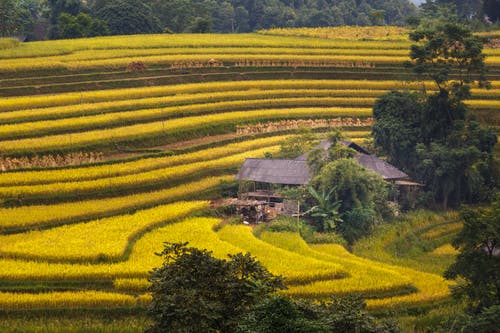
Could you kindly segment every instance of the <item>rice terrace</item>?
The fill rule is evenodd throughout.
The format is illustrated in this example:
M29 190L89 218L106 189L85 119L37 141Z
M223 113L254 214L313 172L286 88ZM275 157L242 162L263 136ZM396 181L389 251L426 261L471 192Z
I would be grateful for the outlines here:
M282 276L287 288L278 292L294 299L317 301L354 293L364 297L367 311L381 318L397 317L405 331L425 332L426 324L461 307L452 302L450 287L457 282L442 276L458 252L449 244L463 226L458 210L410 210L386 224L375 226L372 233L347 244L313 231L306 235L298 229L272 227L273 222L245 223L223 203L242 192L234 178L247 158L263 159L279 157L284 143L312 134L319 142L338 128L346 140L373 151L372 127L376 100L391 90L432 93L438 91L432 79L421 80L403 63L409 60L410 41L407 28L385 27L361 27L273 29L241 34L161 34L100 37L27 42L6 38L0 40L0 332L140 332L150 324L145 312L153 297L148 290L151 270L162 265L161 253L165 243L189 242L189 246L212 251L216 258L227 259L227 254L249 253L273 274ZM474 85L465 104L483 125L500 128L500 49L492 43L483 48L491 90ZM500 32L491 31L482 35L498 40Z

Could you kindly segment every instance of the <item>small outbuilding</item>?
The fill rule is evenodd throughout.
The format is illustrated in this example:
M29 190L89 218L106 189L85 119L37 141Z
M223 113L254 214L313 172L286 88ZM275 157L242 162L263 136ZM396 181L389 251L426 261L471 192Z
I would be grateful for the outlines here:
M272 210L272 215L286 214L287 215L295 215L300 214L300 207L297 201L288 200L277 193L273 191L273 184L293 186L300 186L309 184L313 176L307 163L308 152L293 160L285 159L261 159L249 158L245 160L236 177L236 180L242 181L249 181L254 186L240 194L240 199L247 203L259 202L259 207L263 207L263 202L266 202L266 208L268 212ZM410 180L407 174L385 161L380 159L352 141L340 140L339 143L357 152L353 157L357 162L365 168L373 171L378 174L386 181L393 183L399 188L404 188L407 193L414 194L417 189L423 185ZM331 147L331 143L327 139L319 143L319 147L327 150ZM259 211L255 207L251 209Z

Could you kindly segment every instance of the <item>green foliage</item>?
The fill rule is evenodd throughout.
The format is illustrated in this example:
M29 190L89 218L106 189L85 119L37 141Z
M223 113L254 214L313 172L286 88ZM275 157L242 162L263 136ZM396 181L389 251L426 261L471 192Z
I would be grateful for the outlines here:
M221 181L219 185L218 184L217 192L220 193L220 194L222 198L235 197L237 196L239 187L239 183L236 181Z
M327 194L324 189L323 192L319 193L312 187L308 188L310 194L315 200L317 204L308 210L305 214L309 214L313 218L314 224L317 230L321 232L331 232L335 230L338 224L342 223L342 216L339 211L342 201L333 201L331 197L336 188L333 186Z
M496 136L492 130L481 126L469 112L463 101L470 96L470 84L476 76L480 84L487 87L489 83L484 76L485 69L482 51L482 40L474 36L467 27L454 23L447 23L434 28L422 29L411 32L411 39L422 43L412 46L411 55L413 61L409 64L417 74L424 75L432 79L439 88L438 92L430 95L423 101L414 95L394 92L385 95L376 102L374 109L375 124L373 128L374 142L388 157L391 162L400 167L415 179L425 183L434 200L442 202L445 209L450 205L457 205L463 201L475 202L487 199L495 183L493 164L493 148L497 141Z
M281 295L265 299L250 312L244 316L236 332L298 332L307 332L320 333L325 332L362 333L395 333L400 331L397 325L390 321L378 321L365 310L366 306L362 298L355 295L340 297L334 297L330 300L319 304L305 301L294 301Z
M19 33L25 36L25 41L30 41L37 40L45 38L46 28L45 30L46 20L44 14L47 10L47 5L45 2L41 2L37 0L17 0L18 8L18 12L20 25L20 29Z
M315 318L308 318L307 314L302 311L296 303L289 298L284 296L275 296L265 299L250 312L244 316L242 320L239 324L236 332L241 333L257 333L280 332L298 333L323 332L330 332L326 326Z
M19 13L19 9L14 0L0 0L0 37L7 37L15 34L19 30L20 24L18 20Z
M162 31L160 24L152 8L148 3L137 0L109 0L100 9L96 11L96 17L106 22L109 28L110 34L115 35L137 34L158 33Z
M339 212L344 213L354 208L369 205L372 203L376 196L380 196L385 197L387 194L386 185L382 178L374 172L363 168L358 162L353 159L344 158L332 162L328 164L322 169L320 173L313 181L313 186L320 191L329 192L333 187L332 198L336 201L341 201Z
M278 216L278 217L268 224L266 225L265 229L274 232L300 232L301 226L302 223L300 222L295 218L287 216Z
M317 216L323 221L323 228L317 228L321 231L332 231L329 225L333 225L342 234L345 239L351 242L368 233L376 221L382 216L388 195L387 185L379 175L362 167L358 162L353 159L342 158L325 165L317 176L313 179L312 183L315 190L311 194L319 204L316 209ZM325 195L320 195L317 191Z
M79 13L76 17L66 13L62 13L59 17L58 22L58 26L59 34L60 38L73 38L90 37L101 36L109 34L109 30L107 26L106 22L98 19L93 19L88 15L84 13Z
M61 14L65 13L73 16L77 16L82 11L87 10L83 3L79 0L48 0L49 10L49 21L51 25L49 35L50 39L55 39L60 38L58 23L59 18Z
M483 7L483 12L488 18L491 22L497 22L500 18L500 1L498 0L484 0Z
M356 155L357 151L351 148L347 147L339 142L340 140L344 139L343 133L338 129L328 134L327 139L330 144L329 148L325 151L324 147L318 146L309 151L307 157L307 162L309 167L314 175L317 175L325 165L332 161L343 158L350 158Z
M336 233L322 233L314 231L306 232L308 233L302 232L301 234L302 238L309 244L337 244L341 245L345 247L348 245L345 239L340 235Z
M385 155L389 157L389 162L399 168L410 171L414 170L417 161L416 150L415 150L420 134L420 127L422 110L422 105L418 96L412 93L392 91L384 95L377 100L374 106L373 111L375 122L372 128L372 132L374 137L374 143Z
M295 158L304 153L309 152L312 148L318 141L310 128L300 128L300 135L293 136L284 141L281 146L280 149L279 157L285 159L289 158L291 159Z
M415 7L407 1L399 0L387 0L383 1L371 0L364 0L361 5L349 0L338 1L328 0L289 1L285 0L265 0L261 1L241 0L178 0L164 1L152 0L154 12L158 13L162 26L167 27L175 32L188 32L193 31L193 22L202 21L211 22L213 32L247 32L276 27L307 27L353 25L402 25L406 16L415 13Z
M152 332L200 332L233 331L236 326L239 317L265 296L283 288L282 279L271 274L252 257L248 254L229 255L230 261L214 258L209 251L186 247L187 243L167 243L163 252L159 254L165 259L163 266L152 271L150 279L151 285L150 289L153 299L148 311L154 323L147 331Z
M400 332L398 326L393 322L389 321L379 322L365 310L366 306L365 302L360 296L354 295L349 295L342 297L333 297L331 301L322 303L318 306L318 310L321 314L322 321L327 324L331 332L373 333L377 332L392 333Z
M349 211L344 215L344 223L339 225L339 231L344 237L348 242L352 244L355 240L359 239L364 236L369 234L376 222L376 214L374 209L369 206L365 207L356 207Z
M434 28L430 28L418 29L410 33L410 39L420 44L411 45L410 57L413 61L407 65L412 67L415 73L422 75L431 79L436 83L439 89L448 89L447 84L449 83L452 72L458 72L458 82L452 81L451 84L454 90L458 90L463 84L472 82L475 75L479 75L478 80L480 85L487 86L489 85L485 77L484 55L482 54L483 44L484 41L480 38L473 35L469 28L463 25L455 23L446 23Z
M500 246L500 194L490 207L473 209L469 208L464 208L461 212L461 216L464 221L464 227L453 242L453 244L460 252L455 261L445 273L445 277L454 279L460 277L465 281L454 290L455 296L467 296L471 303L472 308L480 309L496 305L500 305L500 260L499 256Z

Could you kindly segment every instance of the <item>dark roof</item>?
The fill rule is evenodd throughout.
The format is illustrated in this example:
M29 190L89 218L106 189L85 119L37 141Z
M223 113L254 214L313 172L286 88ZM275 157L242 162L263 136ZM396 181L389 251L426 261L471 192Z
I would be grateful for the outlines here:
M408 178L408 175L390 164L378 158L375 155L359 154L354 157L362 166L375 172L379 174L385 180L405 179Z
M370 153L362 147L357 144L354 142L346 140L339 140L339 143L345 146L353 149L360 153L369 155Z
M249 180L259 182L292 185L304 185L309 183L312 178L312 175L307 165L306 161L271 159L246 159L243 165L240 169L236 177L237 180Z

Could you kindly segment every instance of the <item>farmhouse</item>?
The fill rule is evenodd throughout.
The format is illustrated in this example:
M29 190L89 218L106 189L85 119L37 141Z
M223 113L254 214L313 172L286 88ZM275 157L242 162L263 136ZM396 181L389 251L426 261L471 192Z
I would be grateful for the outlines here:
M263 159L247 158L236 176L237 180L249 183L245 190L240 193L240 198L235 204L240 212L257 220L281 214L292 215L300 214L299 202L285 198L273 190L273 185L301 186L309 184L313 176L307 163L308 152L293 160L283 159ZM351 141L341 140L341 144L356 151L354 157L360 165L379 174L384 180L392 183L399 187L405 187L407 192L413 192L422 185L411 181L408 175L390 164L371 154L362 147ZM332 144L327 140L323 140L318 146L328 151Z

